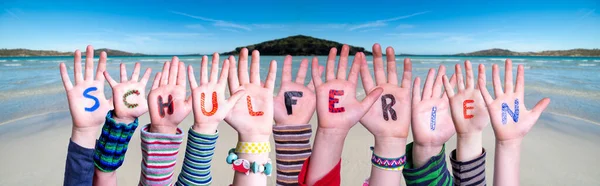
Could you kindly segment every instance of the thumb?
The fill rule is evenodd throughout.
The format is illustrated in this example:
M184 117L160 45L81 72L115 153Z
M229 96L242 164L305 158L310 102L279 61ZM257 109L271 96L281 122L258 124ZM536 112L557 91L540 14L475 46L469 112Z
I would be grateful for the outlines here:
M532 117L533 118L536 120L538 119L542 112L546 109L550 102L550 99L548 98L544 98L538 102L531 111Z
M366 113L377 100L383 92L383 89L379 87L377 88L376 88L367 95L365 99L363 99L361 103L360 103L362 107L363 113Z
M246 94L245 90L241 89L239 90L230 96L230 97L227 101L226 109L224 109L228 112L230 111L239 100L240 99Z

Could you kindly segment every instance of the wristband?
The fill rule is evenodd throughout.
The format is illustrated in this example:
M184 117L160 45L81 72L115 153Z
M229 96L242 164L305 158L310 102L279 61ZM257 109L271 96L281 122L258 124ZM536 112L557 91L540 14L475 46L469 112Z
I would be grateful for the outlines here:
M228 164L232 164L232 169L237 172L243 173L247 175L249 175L250 172L255 173L263 173L268 176L271 176L272 170L272 163L270 159L267 159L267 162L263 164L255 162L250 163L248 160L238 158L237 154L235 154L236 149L234 148L233 148L229 150L226 160Z
M235 153L247 153L251 154L268 153L271 151L270 144L269 142L238 142L238 143L235 149Z
M95 147L94 160L95 167L104 172L111 172L115 170L121 166L124 160L125 154L127 150L129 142L138 125L138 119L136 118L132 123L128 124L122 123L118 123L112 118L113 110L112 110L107 113L105 123L103 126L102 131L100 137L97 142Z
M371 161L373 166L374 166L381 169L393 171L402 171L406 162L406 155L396 158L384 158L379 156L375 154L373 145L369 148L373 151Z

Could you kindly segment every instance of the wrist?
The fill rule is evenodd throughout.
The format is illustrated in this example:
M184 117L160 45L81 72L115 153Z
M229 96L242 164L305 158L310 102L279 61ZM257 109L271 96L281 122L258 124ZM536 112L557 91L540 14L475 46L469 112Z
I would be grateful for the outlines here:
M270 135L258 134L239 134L238 137L238 142L270 142Z
M127 124L131 123L135 121L136 117L127 116L123 115L118 115L116 111L114 112L113 113L113 118L116 122L117 123L123 123Z
M496 148L507 149L511 149L520 150L520 146L521 146L522 139L513 139L511 140L496 140Z
M406 138L388 137L376 137L375 140L374 150L373 152L379 156L389 158L394 158L399 157L405 154L406 140Z
M415 168L419 168L424 165L433 157L437 155L442 151L443 145L420 145L415 143L413 146L412 153Z
M175 126L156 125L151 124L149 127L148 131L152 133L173 134L177 134L177 127Z
M216 123L201 123L203 124L198 123L194 123L193 127L192 125L192 130L193 130L198 133L203 134L215 134L217 130L219 122Z
M476 158L480 156L482 152L482 133L480 132L475 132L477 133L461 134L457 135L457 140L456 159L459 161L468 161Z
M89 149L95 149L96 140L98 133L100 129L99 127L89 127L84 129L76 128L78 127L73 127L71 137L71 141L80 146Z

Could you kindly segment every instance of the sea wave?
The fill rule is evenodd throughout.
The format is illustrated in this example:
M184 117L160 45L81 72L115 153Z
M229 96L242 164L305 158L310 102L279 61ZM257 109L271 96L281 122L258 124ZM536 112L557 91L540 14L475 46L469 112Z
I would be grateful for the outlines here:
M585 63L581 63L577 65L580 66L595 66L598 64L589 64Z
M0 62L7 62L7 60L0 60Z
M593 62L600 62L600 60L593 60Z
M22 64L17 63L14 63L10 64L3 64L3 66L12 66L10 67L22 66Z

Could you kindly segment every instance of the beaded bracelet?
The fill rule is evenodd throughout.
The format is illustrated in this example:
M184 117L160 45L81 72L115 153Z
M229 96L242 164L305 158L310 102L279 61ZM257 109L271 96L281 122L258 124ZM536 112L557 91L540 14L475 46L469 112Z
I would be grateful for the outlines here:
M398 158L384 158L379 156L374 153L374 147L372 146L369 148L373 151L371 161L373 166L374 166L381 169L393 171L402 171L406 162L406 155L404 155Z
M255 154L264 153L268 153L271 151L270 144L269 142L238 142L238 143L235 149L235 153L246 153Z
M254 173L263 173L268 176L271 176L272 170L272 163L270 159L267 159L267 162L264 164L262 164L255 162L250 163L248 160L243 159L239 159L236 153L235 152L236 150L237 149L233 148L229 150L228 155L226 159L227 164L232 164L232 169L238 172L243 173L247 175L251 172Z
M128 144L130 140L138 125L138 119L136 118L133 122L129 124L121 123L117 123L113 118L113 112L112 110L107 113L105 123L103 126L101 134L96 144L95 148L95 152L93 157L95 166L97 168L103 172L111 172L115 170L121 166L124 160L125 154L128 148Z

